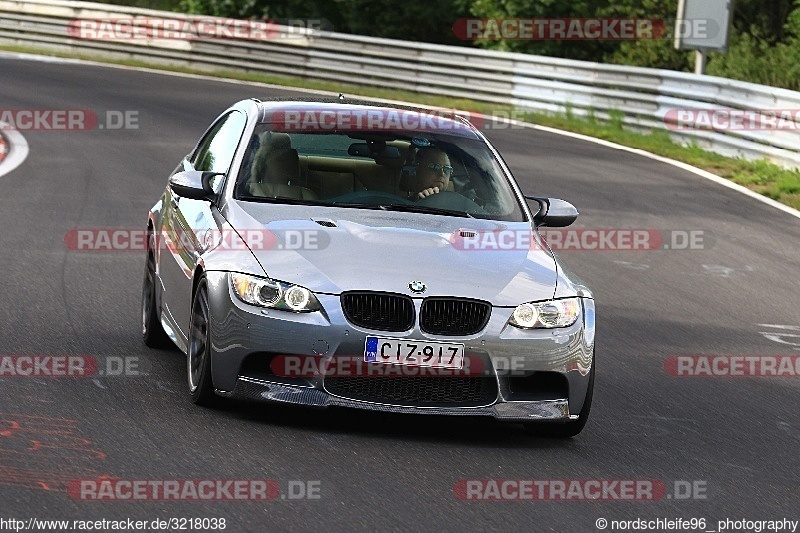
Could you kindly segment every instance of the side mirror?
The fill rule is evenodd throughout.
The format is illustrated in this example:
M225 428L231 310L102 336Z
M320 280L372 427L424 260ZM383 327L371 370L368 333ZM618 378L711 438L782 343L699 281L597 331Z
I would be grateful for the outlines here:
M169 180L169 186L175 193L182 197L199 200L213 200L215 197L215 193L211 185L212 179L217 176L222 175L222 173L202 171L182 171L171 176Z
M577 218L579 213L575 207L570 203L560 199L552 198L525 196L526 199L534 201L538 203L540 207L538 212L534 216L534 221L537 226L558 227L566 227L571 225Z

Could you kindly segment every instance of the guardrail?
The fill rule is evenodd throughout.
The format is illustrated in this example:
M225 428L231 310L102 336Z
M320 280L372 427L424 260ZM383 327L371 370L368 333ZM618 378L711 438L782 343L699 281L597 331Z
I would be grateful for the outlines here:
M628 67L521 54L375 38L328 32L294 32L293 37L256 40L190 40L132 39L125 41L79 39L68 32L69 23L77 19L166 18L186 21L191 17L174 13L78 1L50 0L0 0L0 44L28 46L124 59L138 59L158 64L177 65L206 71L231 70L332 81L458 97L543 112L565 112L607 119L614 110L623 114L623 123L634 128L667 128L672 136L719 153L753 159L765 158L786 167L800 168L800 124L793 119L783 121L784 128L760 129L675 129L667 126L676 110L725 110L729 111L800 110L800 92L720 78L665 70Z

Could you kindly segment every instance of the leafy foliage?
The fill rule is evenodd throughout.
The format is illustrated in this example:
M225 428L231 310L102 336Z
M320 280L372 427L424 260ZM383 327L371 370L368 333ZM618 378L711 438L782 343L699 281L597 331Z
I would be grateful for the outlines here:
M783 29L783 40L776 43L774 35L763 35L764 27L752 25L749 32L734 32L731 45L727 54L711 54L708 70L709 74L795 90L800 90L800 0L797 6L789 15Z
M459 40L453 33L453 25L460 18L637 18L663 19L670 31L677 13L678 0L407 0L400 2L389 0L106 0L115 3L235 18L326 19L335 31L403 40L478 47L609 63L688 71L693 68L693 52L673 49L672 30L664 38L634 41L488 40L472 42ZM800 0L736 0L729 50L726 54L711 53L708 66L709 74L800 90Z
M455 38L451 28L454 21L461 16L469 16L468 12L454 0L443 0L431 2L422 0L407 0L403 2L395 2L391 0L256 0L236 1L232 0L181 0L180 9L185 12L227 17L271 19L326 19L334 31L379 37L444 44L470 45Z

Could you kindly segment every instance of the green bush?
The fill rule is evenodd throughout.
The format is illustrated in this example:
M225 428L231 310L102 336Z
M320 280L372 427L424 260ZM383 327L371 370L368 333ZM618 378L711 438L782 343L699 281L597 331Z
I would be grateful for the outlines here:
M727 54L710 53L710 59L707 69L708 74L794 90L800 90L800 41L796 38L791 38L788 42L771 45L765 41L747 34L742 34L736 36Z

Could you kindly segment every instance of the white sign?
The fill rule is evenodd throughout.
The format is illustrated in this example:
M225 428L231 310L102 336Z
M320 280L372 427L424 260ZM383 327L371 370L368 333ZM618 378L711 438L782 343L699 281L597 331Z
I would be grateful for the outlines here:
M733 9L733 0L679 0L678 11L675 30L675 48L680 49L692 49L706 51L726 51Z

